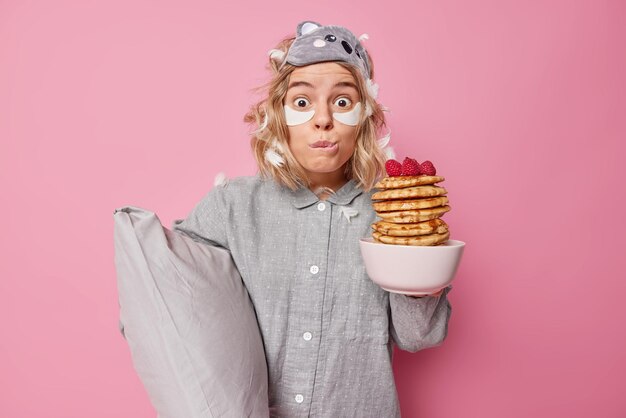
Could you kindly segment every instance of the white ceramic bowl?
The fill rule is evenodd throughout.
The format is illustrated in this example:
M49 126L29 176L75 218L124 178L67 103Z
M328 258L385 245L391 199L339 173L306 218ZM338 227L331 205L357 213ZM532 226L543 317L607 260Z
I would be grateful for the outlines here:
M434 293L447 286L453 281L465 247L465 243L457 240L449 240L445 243L437 246L424 246L394 245L379 243L369 237L360 239L361 252L367 273L371 280L387 291L391 292L414 295L421 295Z

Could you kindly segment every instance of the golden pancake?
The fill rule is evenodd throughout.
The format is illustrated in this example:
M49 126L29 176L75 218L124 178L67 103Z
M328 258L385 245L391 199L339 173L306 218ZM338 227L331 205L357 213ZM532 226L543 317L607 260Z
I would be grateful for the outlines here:
M415 210L385 212L376 212L378 217L380 217L384 221L395 223L416 223L426 221L440 217L447 212L451 210L451 206L447 205L445 206Z
M449 237L449 231L442 234L433 234L411 237L404 237L390 236L379 233L381 232L374 231L372 235L376 241L386 244L399 245L431 246L435 246L443 243L447 241Z
M432 220L416 223L399 224L382 221L379 221L372 224L372 228L376 231L389 236L413 236L426 235L436 233L442 234L448 231L448 225L441 219L437 218Z
M423 175L419 176L400 176L386 177L382 179L374 185L375 188L380 189L392 189L409 187L423 185L427 185L436 183L444 181L444 177L436 176L432 176Z
M374 209L379 212L405 210L411 210L429 208L446 205L449 199L445 196L440 196L440 197L405 200L397 200L373 202L372 204Z
M446 188L437 186L428 185L424 186L407 187L399 189L390 189L377 192L372 195L372 200L402 199L424 197L428 197L439 196L447 194Z

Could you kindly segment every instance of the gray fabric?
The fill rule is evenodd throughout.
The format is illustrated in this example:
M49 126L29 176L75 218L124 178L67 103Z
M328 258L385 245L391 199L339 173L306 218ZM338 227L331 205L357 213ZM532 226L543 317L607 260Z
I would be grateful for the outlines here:
M399 417L399 407L392 369L392 344L396 343L401 349L415 351L439 345L446 337L451 308L447 298L448 288L438 297L413 298L383 290L368 278L360 255L359 238L369 236L376 215L371 206L371 193L365 193L351 180L323 203L306 187L293 192L271 180L263 180L258 176L233 178L223 186L217 186L207 193L184 220L176 219L171 228L202 242L223 247L230 251L254 304L262 335L268 364L271 416L292 417ZM345 207L357 210L358 214L347 221Z
M314 21L304 21L299 23L296 29L296 38L290 47L286 57L281 66L286 62L296 66L303 66L315 63L330 61L344 61L360 69L366 79L370 79L370 66L369 57L365 49L351 31L344 27L335 25L324 26ZM307 30L303 34L303 28ZM320 45L316 47L316 42Z
M196 242L188 237L164 228L155 213L139 208L130 206L116 209L114 215L115 260L120 308L119 327L129 346L134 366L160 418L268 417L267 369L261 338L252 304L228 251L223 249Z

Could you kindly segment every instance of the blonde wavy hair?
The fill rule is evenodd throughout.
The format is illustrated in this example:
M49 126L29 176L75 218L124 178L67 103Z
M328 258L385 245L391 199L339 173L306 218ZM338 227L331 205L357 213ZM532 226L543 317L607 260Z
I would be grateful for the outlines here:
M281 52L270 55L268 68L272 71L272 78L266 83L251 90L255 92L263 91L263 99L251 106L249 111L243 118L244 122L257 128L251 132L251 148L263 178L271 178L293 190L301 186L310 187L310 182L303 167L297 161L291 152L288 145L289 134L284 115L283 101L287 93L290 76L297 67L287 63L281 67L282 60L295 38L291 37L282 40L274 49ZM367 81L357 68L340 61L334 61L350 71L356 82L363 107L370 106L372 110L371 116L361 115L356 134L357 139L354 153L346 164L346 178L356 180L357 186L368 192L383 174L384 176L386 156L378 141L379 136L386 123L383 109L368 92ZM267 151L279 153L284 162L277 167L266 160L266 156ZM370 54L370 75L372 79L375 73Z

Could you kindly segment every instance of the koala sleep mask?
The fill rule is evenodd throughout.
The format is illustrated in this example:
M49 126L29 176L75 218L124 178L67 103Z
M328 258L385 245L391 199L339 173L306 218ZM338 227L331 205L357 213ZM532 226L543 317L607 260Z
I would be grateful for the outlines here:
M312 21L304 21L298 24L296 31L296 38L292 44L281 67L287 62L295 66L303 66L315 63L331 61L344 61L360 69L366 79L370 79L370 64L368 54L359 41L352 32L341 26L332 25L324 26Z

